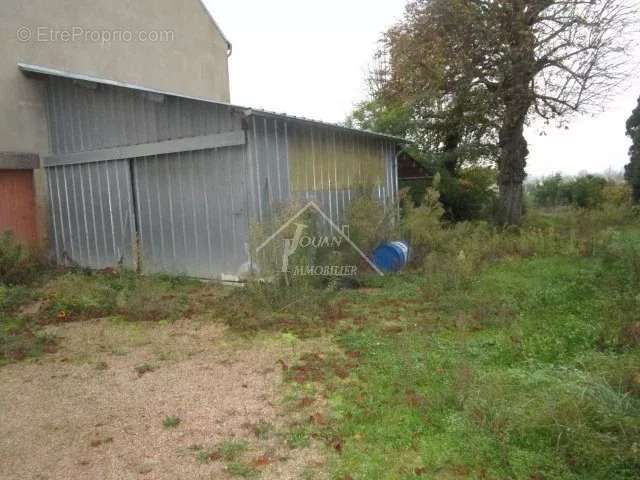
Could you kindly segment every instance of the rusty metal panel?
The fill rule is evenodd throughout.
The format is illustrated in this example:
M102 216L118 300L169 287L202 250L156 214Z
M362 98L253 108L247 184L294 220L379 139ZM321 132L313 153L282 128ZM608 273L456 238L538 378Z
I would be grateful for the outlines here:
M55 257L59 263L99 269L121 265L131 268L135 266L134 250L135 238L135 222L130 184L129 160L119 160L110 162L54 167L47 169L52 234Z
M35 244L37 237L36 210L33 177L33 172L29 170L0 170L0 233L11 230L18 240L30 244Z

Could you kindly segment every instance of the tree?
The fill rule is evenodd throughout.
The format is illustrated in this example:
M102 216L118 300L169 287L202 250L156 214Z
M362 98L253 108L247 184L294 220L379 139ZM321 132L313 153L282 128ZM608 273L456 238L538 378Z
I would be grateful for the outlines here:
M625 168L625 178L632 188L632 191L634 203L640 203L640 97L638 103L631 116L626 123L626 130L627 134L632 140L632 145L629 151L630 162Z
M384 37L390 46L390 74L382 78L382 93L388 90L402 98L411 98L418 117L424 119L425 128L440 127L443 134L450 132L454 135L453 144L461 138L493 140L497 151L498 183L500 193L499 221L504 224L520 224L523 205L523 186L528 148L524 133L526 123L535 117L561 121L571 114L588 111L599 106L626 76L625 61L630 45L630 26L636 16L630 0L413 0L408 6L404 20ZM425 89L426 109L421 103L420 89ZM432 99L443 94L440 104ZM433 106L444 105L441 112Z
M635 13L630 3L625 0L505 0L501 1L477 0L486 9L488 21L496 26L494 76L499 102L503 107L499 133L500 154L498 161L500 197L500 220L507 225L520 223L522 211L522 185L524 180L528 145L524 135L524 126L531 115L537 115L548 121L597 107L625 77L624 56L629 50L630 41L628 32Z
M424 151L429 152L429 159L444 166L450 176L457 177L457 168L464 163L474 163L481 159L491 160L495 158L494 141L496 112L495 105L491 105L491 97L476 71L482 52L471 44L482 44L479 37L484 34L481 30L465 31L465 25L474 23L474 8L464 0L434 0L427 2L416 2L408 4L404 20L385 33L376 56L376 67L372 69L369 79L372 99L360 105L351 117L358 126L404 135L412 140ZM465 56L474 52L477 62L470 62Z

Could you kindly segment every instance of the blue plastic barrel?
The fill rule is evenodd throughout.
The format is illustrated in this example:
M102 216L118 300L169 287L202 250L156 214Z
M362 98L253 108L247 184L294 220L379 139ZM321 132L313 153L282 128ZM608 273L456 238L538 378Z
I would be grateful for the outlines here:
M407 265L409 258L409 247L407 243L398 241L383 244L375 249L372 256L373 263L383 272L387 273L400 271Z

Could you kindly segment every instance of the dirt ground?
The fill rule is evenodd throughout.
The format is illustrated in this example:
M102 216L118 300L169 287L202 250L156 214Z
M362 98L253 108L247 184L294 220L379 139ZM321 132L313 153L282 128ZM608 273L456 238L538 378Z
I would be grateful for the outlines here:
M233 478L223 461L198 462L195 450L212 448L224 441L243 440L250 445L242 460L260 469L262 479L317 478L311 473L322 469L322 456L313 448L291 450L278 438L257 439L255 424L277 425L285 421L278 408L281 373L277 363L286 353L286 346L267 340L240 340L226 334L220 324L184 320L171 325L123 323L111 319L54 326L50 331L60 338L59 350L36 361L17 363L0 368L0 479L68 480L81 479L218 479ZM167 429L162 422L169 416L179 416L180 425Z

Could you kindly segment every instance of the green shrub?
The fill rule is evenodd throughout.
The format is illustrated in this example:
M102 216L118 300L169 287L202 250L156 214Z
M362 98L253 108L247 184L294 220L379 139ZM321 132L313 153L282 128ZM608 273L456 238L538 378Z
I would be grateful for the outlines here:
M17 241L11 232L5 232L0 235L0 283L12 285L26 283L32 281L36 276L44 267L44 262L32 251Z
M607 204L618 206L629 205L631 201L631 190L627 185L608 180L602 177L591 175L582 176L575 178L564 178L560 174L542 179L528 189L536 206L546 208L562 206L571 206L590 209L599 208Z
M137 277L133 280L125 281L127 288L120 288L117 294L115 310L117 314L131 321L174 321L179 319L187 312L189 301L184 287L191 284L165 277Z
M454 177L445 170L441 171L441 178L439 188L442 203L445 209L447 219L451 221L491 220L494 216L497 197L497 177L495 169L486 167L475 166L461 169L458 177Z
M412 262L419 263L426 256L436 243L439 243L442 236L442 225L441 221L444 214L444 209L439 200L440 196L439 192L433 188L429 188L421 205L417 206L411 202L407 202L405 205L401 222L401 229L403 237L409 241L412 251Z
M604 187L603 191L604 203L619 207L629 207L632 202L632 189L628 184L610 182Z
M111 316L116 313L116 292L109 283L104 281L100 274L87 274L76 272L69 272L55 278L47 285L46 290L48 301L48 321L70 321Z
M56 339L50 335L39 331L30 320L23 317L8 315L0 312L0 365L13 361L20 360L31 357L37 357L46 352L54 351L56 344Z
M349 237L365 254L370 255L377 246L386 241L395 240L398 209L397 205L393 204L386 206L374 198L374 194L371 190L365 189L356 193L355 197L347 208L346 217L343 222L348 228ZM352 252L351 247L345 246L346 252Z
M37 297L37 292L33 289L22 285L8 286L0 283L0 313L12 313L19 309L22 306L33 300Z
M163 421L163 426L168 429L177 427L181 424L181 420L179 417L175 416L167 416Z

